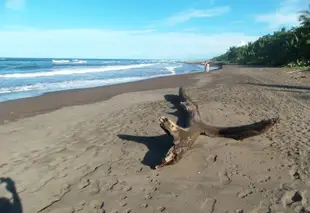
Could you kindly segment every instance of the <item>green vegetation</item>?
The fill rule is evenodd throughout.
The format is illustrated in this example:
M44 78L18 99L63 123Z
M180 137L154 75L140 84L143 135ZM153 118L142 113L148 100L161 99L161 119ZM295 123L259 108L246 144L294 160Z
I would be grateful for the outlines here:
M310 4L309 9L304 11L301 11L299 16L300 26L292 28L288 30L284 28L271 34L263 36L254 42L250 42L246 45L239 47L230 47L228 51L224 54L213 58L212 61L219 61L247 65L257 65L278 66L301 67L310 67Z

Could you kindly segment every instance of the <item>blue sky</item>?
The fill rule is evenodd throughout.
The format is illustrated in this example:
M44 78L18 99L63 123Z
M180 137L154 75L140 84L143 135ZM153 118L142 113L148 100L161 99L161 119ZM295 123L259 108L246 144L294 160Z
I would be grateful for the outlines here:
M281 28L282 26L289 27L298 25L298 16L296 12L307 8L309 0L262 0L258 1L240 0L158 0L154 1L136 0L115 0L111 1L89 0L1 0L0 4L0 57L53 57L62 58L66 57L83 58L152 58L175 59L194 59L209 58L224 52L231 46L243 44L256 39L260 36Z

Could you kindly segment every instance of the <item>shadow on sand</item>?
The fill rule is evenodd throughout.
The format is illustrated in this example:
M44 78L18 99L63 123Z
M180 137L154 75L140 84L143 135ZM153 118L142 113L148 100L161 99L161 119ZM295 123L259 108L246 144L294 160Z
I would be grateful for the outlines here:
M272 84L268 84L252 83L244 83L248 85L259 86L272 88L287 89L291 89L306 90L310 90L310 87L304 86L292 85L288 85Z
M2 177L0 179L0 184L6 184L6 190L12 194L12 199L9 199L4 197L0 197L0 213L21 213L23 212L21 200L20 199L17 192L14 181L10 178L6 178Z
M123 140L132 141L140 144L144 144L148 148L148 152L145 155L141 163L148 166L153 169L155 169L155 166L161 163L162 159L163 158L164 158L169 149L173 146L173 137L170 135L165 134L158 136L135 136L131 135L119 134L118 137ZM184 113L186 113L186 111L181 107L180 102L181 101L178 95L165 95L165 99L173 105L172 109L176 109L174 112L168 113L177 117L177 124L182 127L187 127L183 125L187 122L183 119L185 118Z
M306 100L310 100L310 96L309 91L310 93L310 87L306 86L290 85L285 85L271 84L267 84L249 83L244 83L248 85L259 86L269 88L271 88L267 90L275 91L273 90L284 92L288 92L296 94L293 96L298 99Z

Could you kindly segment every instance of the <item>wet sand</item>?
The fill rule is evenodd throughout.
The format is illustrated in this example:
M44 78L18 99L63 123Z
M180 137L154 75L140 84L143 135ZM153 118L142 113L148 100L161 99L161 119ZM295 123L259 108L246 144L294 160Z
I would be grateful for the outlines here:
M71 90L47 93L43 95L35 97L26 98L3 102L0 102L0 123L14 120L39 114L50 112L63 107L88 104L103 101L120 94L138 91L144 91L162 88L172 88L190 84L195 81L191 79L200 74L201 73L191 73L193 74L188 74L155 78L134 82L92 88Z

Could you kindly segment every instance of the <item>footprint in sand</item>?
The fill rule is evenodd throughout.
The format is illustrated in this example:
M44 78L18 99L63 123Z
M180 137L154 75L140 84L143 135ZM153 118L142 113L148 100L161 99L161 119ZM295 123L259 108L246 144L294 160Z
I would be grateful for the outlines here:
M204 212L209 213L213 213L215 209L215 205L217 201L216 199L212 198L206 198L206 199L202 205L201 206L201 210Z
M92 181L89 188L90 188L89 191L90 194L93 195L98 194L100 190L100 186L98 185L100 185L100 181L99 180L96 180Z
M226 185L230 184L231 182L231 181L230 177L229 177L226 169L222 170L224 171L219 172L219 177L221 184Z

